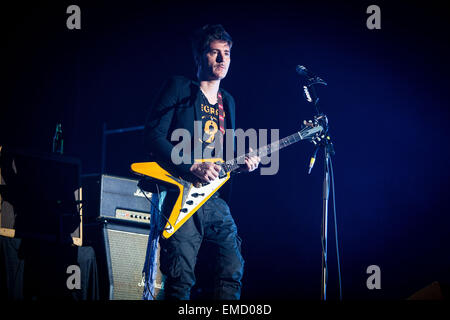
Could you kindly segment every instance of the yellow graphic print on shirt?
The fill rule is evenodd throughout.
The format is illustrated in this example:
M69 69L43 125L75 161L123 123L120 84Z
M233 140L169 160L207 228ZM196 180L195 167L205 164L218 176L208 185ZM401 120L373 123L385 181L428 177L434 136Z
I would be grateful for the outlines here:
M216 134L219 130L218 124L219 122L218 115L219 117L219 109L217 104L214 106L210 106L205 104L201 104L200 107L202 123L203 123L203 139L199 141L203 143L205 148L214 149L214 144L213 144L215 140ZM224 113L224 119L225 117L225 111Z

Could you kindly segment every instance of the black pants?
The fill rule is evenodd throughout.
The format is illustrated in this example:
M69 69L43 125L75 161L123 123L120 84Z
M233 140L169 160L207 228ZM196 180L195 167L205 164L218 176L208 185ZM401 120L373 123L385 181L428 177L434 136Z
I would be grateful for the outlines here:
M244 261L241 254L241 240L237 234L237 228L225 201L214 195L168 239L160 238L160 269L165 276L164 293L166 299L179 299L186 300L190 298L190 292L196 280L194 271L198 252L203 241L209 241L214 247L216 254L215 259L214 300L234 300L240 298Z

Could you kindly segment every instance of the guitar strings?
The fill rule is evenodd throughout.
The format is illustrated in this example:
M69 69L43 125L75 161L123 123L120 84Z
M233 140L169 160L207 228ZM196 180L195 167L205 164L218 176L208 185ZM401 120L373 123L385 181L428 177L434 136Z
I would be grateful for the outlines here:
M222 166L227 172L231 171L238 168L239 166L238 164L239 160L243 160L247 156L257 156L259 153L259 156L266 156L274 152L279 150L284 147L288 146L293 143L303 140L309 140L313 138L302 137L302 133L306 132L311 129L307 125L298 132L279 140L279 141L270 144L257 150L252 151L225 162ZM297 136L299 136L300 140L298 140ZM292 137L293 141L290 141Z

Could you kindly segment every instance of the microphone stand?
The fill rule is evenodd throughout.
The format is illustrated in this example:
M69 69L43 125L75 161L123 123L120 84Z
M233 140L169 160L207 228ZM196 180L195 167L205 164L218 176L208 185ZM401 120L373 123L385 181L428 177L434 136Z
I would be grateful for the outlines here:
M323 205L322 232L321 234L322 246L322 263L321 286L321 300L325 301L327 297L326 292L327 294L328 269L327 262L327 248L328 240L327 242L328 228L328 208L330 185L330 158L334 153L333 147L331 142L325 142L323 146L324 154L324 170L323 193L322 199Z
M313 86L317 84L327 85L321 78L312 78L307 80L306 84L303 86L305 99L310 103L313 103L317 113L314 117L314 122L321 125L324 129L324 130L319 136L311 141L317 146L312 159L315 160L316 154L319 149L323 149L324 153L324 176L322 194L323 192L322 198L323 212L321 233L322 255L321 280L321 300L326 301L327 297L328 265L327 267L327 246L328 224L328 208L330 185L330 156L335 154L331 139L328 134L328 120L325 114L321 113L318 104L319 99ZM309 174L315 161L310 162Z

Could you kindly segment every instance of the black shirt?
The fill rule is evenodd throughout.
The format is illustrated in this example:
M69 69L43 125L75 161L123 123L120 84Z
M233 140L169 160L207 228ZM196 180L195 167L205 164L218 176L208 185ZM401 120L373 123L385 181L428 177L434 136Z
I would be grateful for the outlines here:
M196 105L200 119L198 119L202 121L202 137L198 139L201 144L202 142L203 157L204 159L211 158L223 158L223 145L224 137L221 133L219 126L219 107L218 103L211 105L204 94L200 91L202 98L201 103ZM226 131L226 113L224 110L224 128Z

